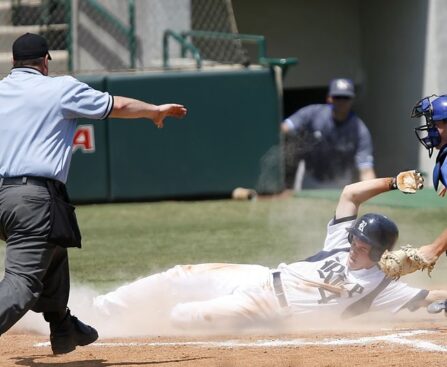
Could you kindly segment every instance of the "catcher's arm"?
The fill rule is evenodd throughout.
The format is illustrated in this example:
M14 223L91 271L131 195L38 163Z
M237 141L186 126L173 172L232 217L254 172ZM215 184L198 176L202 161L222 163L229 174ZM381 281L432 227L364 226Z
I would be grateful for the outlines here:
M434 240L432 244L429 244L421 247L419 250L420 255L422 256L429 262L435 263L439 257L442 253L447 251L447 228Z
M447 250L447 228L430 244L417 248L413 248L409 245L401 247L401 249L392 251L385 251L380 260L378 265L385 274L390 277L396 279L407 274L413 273L418 270L422 270L427 269L429 276L433 268L440 255Z

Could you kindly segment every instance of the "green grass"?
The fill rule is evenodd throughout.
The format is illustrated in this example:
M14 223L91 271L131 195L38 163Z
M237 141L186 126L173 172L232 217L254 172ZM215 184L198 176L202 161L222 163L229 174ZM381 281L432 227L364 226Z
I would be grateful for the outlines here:
M440 199L434 189L428 189L419 192L415 195L402 195L402 193L398 191L391 191L378 196L370 200L369 203L377 205L413 208L443 208L447 206L445 200ZM337 201L342 190L305 190L296 194L297 197L326 199L330 200Z
M332 200L312 198L290 198L283 200L241 202L228 200L191 202L172 202L79 206L77 211L84 238L84 248L70 250L72 276L75 281L92 284L102 289L179 264L212 262L257 263L275 267L279 262L292 262L310 255L321 249L324 240L326 224L333 215L336 203ZM374 211L388 215L398 223L401 234L399 243L426 244L444 229L446 208L415 209L395 206L365 205L361 212Z
M327 223L333 215L336 203L333 198L296 197L287 199L244 202L227 200L190 202L171 202L91 205L77 206L77 213L83 235L83 249L69 249L72 282L87 284L102 290L112 289L118 284L179 264L211 262L225 262L261 264L273 267L282 262L290 263L311 255L322 248ZM373 211L382 213L395 220L400 229L400 244L410 243L417 246L431 242L445 228L447 208L442 207L419 209L397 206L373 205L364 205L361 212ZM445 283L445 273L439 273L432 281Z
M284 260L290 261L309 255L321 245L325 232L307 230L313 226L323 228L331 214L332 203L326 203L326 216L318 215L319 208L315 208L311 200L289 200L277 201L238 202L229 200L190 202L174 202L80 206L77 210L78 216L84 239L84 248L80 251L76 249L70 250L72 276L75 280L94 284L98 286L121 282L178 264L212 262L260 263L273 266ZM313 211L316 215L311 218L306 214Z

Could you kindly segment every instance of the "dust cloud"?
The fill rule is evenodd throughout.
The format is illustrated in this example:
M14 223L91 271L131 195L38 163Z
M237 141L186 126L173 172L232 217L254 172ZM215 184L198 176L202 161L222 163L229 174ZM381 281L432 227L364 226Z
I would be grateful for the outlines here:
M424 308L415 312L403 311L397 314L385 313L370 313L348 320L341 320L337 317L321 314L308 314L303 317L289 316L265 322L238 326L234 324L218 328L214 327L195 329L183 329L173 325L170 319L170 312L173 305L172 301L159 296L163 291L157 292L157 298L151 298L149 294L145 295L147 303L134 304L128 309L119 307L106 309L101 308L94 302L98 300L98 293L94 290L87 287L76 286L72 288L69 304L72 313L84 322L93 326L98 330L101 339L130 337L177 336L207 336L230 335L264 335L293 334L305 332L318 334L319 331L331 332L335 333L344 331L357 332L373 331L400 328L405 328L405 324L412 325L416 322L431 323L440 321L439 315L429 315ZM49 335L48 325L43 319L42 315L30 311L11 329L11 333L29 333L45 335Z
M77 286L72 286L68 305L73 315L83 322L95 327L102 338L140 336L173 335L180 333L170 324L169 317L170 306L160 298L151 300L148 294L145 302L139 302L132 305L128 308L117 305L105 309L98 306L97 302L99 294L93 289L87 287ZM44 320L42 315L30 311L12 328L12 332L18 333L27 332L45 335L49 335L49 326ZM156 293L158 294L162 293L163 289Z

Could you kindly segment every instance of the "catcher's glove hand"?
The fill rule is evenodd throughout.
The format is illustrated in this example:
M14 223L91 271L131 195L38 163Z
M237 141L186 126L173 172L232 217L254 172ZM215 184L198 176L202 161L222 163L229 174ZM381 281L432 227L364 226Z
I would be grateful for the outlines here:
M421 190L423 187L424 180L420 172L416 170L412 170L408 171L404 171L399 173L393 180L390 189L397 189L406 194L414 194L417 190Z
M399 279L401 276L412 273L418 270L422 270L427 269L429 277L434 267L435 262L428 263L419 253L419 249L413 248L410 244L405 246L402 246L400 250L390 251L386 250L382 256L378 264L382 271L389 277L395 279Z

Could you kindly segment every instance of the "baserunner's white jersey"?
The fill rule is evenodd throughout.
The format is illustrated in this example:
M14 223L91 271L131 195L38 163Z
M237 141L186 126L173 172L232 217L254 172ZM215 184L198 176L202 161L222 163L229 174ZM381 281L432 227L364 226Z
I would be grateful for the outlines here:
M347 262L350 246L348 242L346 228L352 225L353 218L339 222L331 221L327 228L327 236L323 251L305 260L290 264L280 264L276 270L260 265L238 264L216 264L178 265L166 271L140 279L94 299L94 310L109 320L111 316L118 324L135 324L142 333L159 332L159 328L154 328L154 317L159 325L162 321L187 330L198 328L218 328L249 323L282 319L293 315L306 317L312 313L321 317L326 313L331 317L337 318L356 315L374 310L397 311L403 307L411 306L412 302L426 297L427 291L410 287L400 281L390 281L377 266L367 269L352 271L347 268Z
M355 220L351 217L347 220L337 221L332 220L328 223L326 240L322 251L304 261L288 264L281 263L278 267L280 271L286 299L293 313L302 314L314 312L318 310L319 314L327 312L332 315L351 316L366 312L384 309L395 312L414 299L420 297L425 298L427 291L411 287L400 281L392 281L376 266L369 269L350 270L347 265L350 246L346 229L351 226Z

